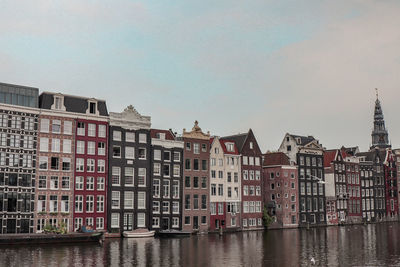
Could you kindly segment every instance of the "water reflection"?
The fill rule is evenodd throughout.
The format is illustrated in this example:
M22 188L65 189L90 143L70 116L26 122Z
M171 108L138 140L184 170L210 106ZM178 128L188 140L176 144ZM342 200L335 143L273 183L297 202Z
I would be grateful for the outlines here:
M339 227L316 228L308 230L300 229L277 230L265 232L245 232L233 234L196 236L185 238L160 239L156 238L132 239L108 239L102 247L96 244L84 245L13 246L0 248L0 261L2 266L309 266L311 257L315 258L318 266L400 266L400 227L398 223L378 225Z

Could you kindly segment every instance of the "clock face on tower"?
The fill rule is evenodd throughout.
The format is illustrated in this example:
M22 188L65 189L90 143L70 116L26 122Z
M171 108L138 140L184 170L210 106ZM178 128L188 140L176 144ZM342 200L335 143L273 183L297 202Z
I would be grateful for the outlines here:
M379 138L379 142L384 142L384 135L380 135Z

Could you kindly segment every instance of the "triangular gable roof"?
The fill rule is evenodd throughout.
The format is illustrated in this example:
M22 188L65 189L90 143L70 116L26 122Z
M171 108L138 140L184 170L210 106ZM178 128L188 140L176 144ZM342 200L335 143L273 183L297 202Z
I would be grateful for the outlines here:
M262 153L260 147L259 149L258 143L253 132L251 127L247 133L242 133L235 135L221 137L221 139L226 140L232 140L236 145L240 153L242 152L244 145L251 134L253 136L260 154Z
M326 168L330 167L332 162L336 160L338 152L338 150L336 149L332 150L328 150L324 152L324 167Z
M315 139L311 141L310 142L305 144L304 147L311 148L323 149L322 148L322 146L320 145L316 139Z

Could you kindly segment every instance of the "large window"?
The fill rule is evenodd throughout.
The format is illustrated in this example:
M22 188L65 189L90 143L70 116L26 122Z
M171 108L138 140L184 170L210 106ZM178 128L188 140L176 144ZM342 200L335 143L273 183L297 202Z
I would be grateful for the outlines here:
M127 209L133 209L134 207L134 192L130 191L125 191L124 194L124 208Z
M134 147L125 147L125 158L130 159L134 159Z
M86 212L93 212L94 210L94 197L93 195L89 195L87 196L86 197Z
M130 167L125 167L125 186L133 186L134 184L134 168Z
M118 191L112 191L112 197L111 208L114 209L119 209L120 207L120 192Z
M153 182L153 197L157 197L156 198L160 197L160 180L158 179L154 179Z
M89 141L88 144L87 151L88 149L87 154L91 155L95 155L95 149L96 143L91 141Z
M146 186L146 168L138 168L138 186Z
M76 153L79 154L84 154L85 152L85 143L84 141L80 141L78 140L76 144Z
M138 209L145 209L146 207L146 192L138 192Z
M112 185L118 185L116 186L120 185L120 167L117 167L113 166L112 169Z
M173 180L172 195L173 198L179 198L179 181L175 180Z
M52 120L52 133L56 133L57 134L61 133L61 121L59 120Z
M106 125L98 125L98 136L103 138L106 137Z
M96 126L95 124L89 123L88 126L88 136L95 137L96 135Z
M170 181L168 180L163 180L163 197L165 198L169 198L170 196Z

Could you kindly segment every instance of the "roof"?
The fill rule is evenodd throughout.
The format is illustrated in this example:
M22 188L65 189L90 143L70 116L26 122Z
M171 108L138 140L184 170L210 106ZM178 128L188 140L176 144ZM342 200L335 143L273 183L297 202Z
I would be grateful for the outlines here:
M247 137L248 133L240 133L240 134L228 136L222 137L220 138L224 140L229 140L233 141L236 145L239 151L241 151L243 147Z
M298 144L298 145L302 145L303 146L315 140L317 140L312 136L304 136L289 134L289 135L295 139ZM300 143L298 143L298 139L300 140Z
M239 155L239 152L237 147L234 141L230 140L222 139L224 140L220 139L219 138L221 146L223 150L224 154ZM228 151L226 145L226 143L233 143L234 151Z
M81 113L85 114L88 109L88 100L94 99L93 100L97 101L98 105L98 111L101 116L108 116L107 106L105 101L93 98L87 98L78 96L74 96L56 93L44 92L39 97L39 108L46 109L50 109L54 102L54 95L59 95L63 96L64 100L64 105L67 112Z
M169 130L156 129L152 129L151 128L150 133L151 138L160 139L157 137L157 133L164 133L165 135L165 140L175 140L175 138L171 131Z
M290 165L290 161L288 156L285 153L281 152L270 152L272 153L268 153L264 154L263 166L267 166L284 165Z
M332 150L328 150L324 152L324 167L330 167L331 163L335 160L338 150L336 149Z

